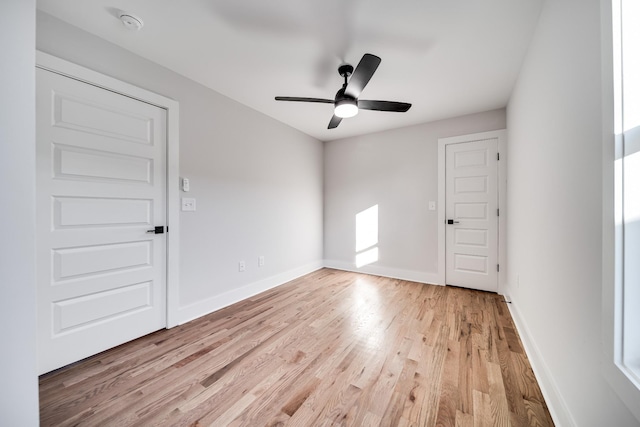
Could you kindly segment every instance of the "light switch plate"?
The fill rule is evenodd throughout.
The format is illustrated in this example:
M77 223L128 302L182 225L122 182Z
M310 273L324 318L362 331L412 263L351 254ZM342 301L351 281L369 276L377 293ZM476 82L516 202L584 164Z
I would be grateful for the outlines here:
M196 211L196 199L192 198L182 198L181 201L181 205L182 211Z
M434 201L429 201L429 210L434 211L432 210L436 210L436 202Z

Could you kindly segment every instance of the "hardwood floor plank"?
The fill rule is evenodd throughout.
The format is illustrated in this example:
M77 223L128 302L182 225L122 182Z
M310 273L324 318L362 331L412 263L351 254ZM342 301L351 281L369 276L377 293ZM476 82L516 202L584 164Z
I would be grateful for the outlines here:
M312 360L305 360L297 363L297 366L293 368L289 365L283 365L280 372L276 375L277 380L268 385L253 407L248 410L234 421L233 425L259 425L261 421L270 419L274 422L282 420L284 414L287 419L295 414L308 397L318 388L321 381L310 373L325 359L318 355Z
M459 411L456 414L456 421L455 426L458 427L473 427L474 425L474 416L469 413L463 413Z
M474 389L473 393L474 409L474 427L493 427L494 424L492 419L491 410L491 400L489 395Z
M282 408L282 412L290 416L293 416L310 395L316 390L320 382L318 378L314 377L311 381L304 385L304 387L295 394Z
M493 425L497 427L510 426L510 415L500 366L495 363L488 363L489 385L490 390L489 395L491 402L491 412Z
M472 363L473 347L471 332L471 325L467 323L466 328L461 328L459 357L458 382L458 411L464 414L473 414L473 367ZM460 417L457 415L456 420Z
M459 404L458 400L459 396L458 390L460 349L460 342L456 340L454 341L450 340L447 344L447 352L444 361L444 367L442 377L442 383L439 395L438 411L436 421L437 426L455 426L456 414Z
M159 331L40 377L41 426L182 426L186 427L223 426L441 426L554 425L506 306L499 295L457 288L435 286L335 270L325 268L173 329Z
M392 400L389 404L382 419L382 425L398 425L406 407L415 401L415 397L412 393L413 381L416 371L418 363L412 359L408 358L405 363L393 393Z
M527 408L528 424L531 426L545 426L547 421L546 420L548 417L548 411L546 405L536 402L526 400L525 405Z

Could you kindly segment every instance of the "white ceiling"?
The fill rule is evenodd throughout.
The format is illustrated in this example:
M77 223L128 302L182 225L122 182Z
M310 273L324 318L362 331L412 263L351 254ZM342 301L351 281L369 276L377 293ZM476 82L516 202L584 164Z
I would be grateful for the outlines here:
M505 107L536 23L542 0L182 0L36 0L39 9L166 67L316 138L325 141ZM362 111L355 117L343 120L338 129L326 129L332 114L332 105L274 101L275 95L326 98L332 99L343 82L336 69L344 62L356 65L364 53L372 53L382 58L381 64L360 98L410 102L414 106L406 113ZM127 30L117 17L120 10L142 17L144 28L138 32Z

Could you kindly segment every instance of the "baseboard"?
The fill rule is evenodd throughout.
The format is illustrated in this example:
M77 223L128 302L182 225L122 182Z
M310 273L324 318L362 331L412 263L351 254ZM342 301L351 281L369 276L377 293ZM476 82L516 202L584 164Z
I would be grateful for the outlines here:
M533 339L528 327L526 323L519 313L516 306L513 302L508 305L511 315L519 334L544 398L554 422L557 427L575 427L576 424L555 382L551 373L540 352L538 347Z
M183 324L258 294L325 267L322 261L318 261L245 285L241 287L189 305L179 308L178 319L178 324Z
M369 265L357 268L354 264L342 261L332 260L324 260L324 267L347 271L356 272L375 275L397 279L429 284L436 284L440 285L437 274L417 271L393 268L376 265Z

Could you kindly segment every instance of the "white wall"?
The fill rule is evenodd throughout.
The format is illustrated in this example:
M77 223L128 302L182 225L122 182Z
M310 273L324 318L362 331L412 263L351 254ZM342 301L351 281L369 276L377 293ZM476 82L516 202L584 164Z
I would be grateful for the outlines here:
M640 425L614 393L601 374L602 216L602 118L600 30L600 0L555 0L545 1L536 32L507 109L509 155L507 200L509 212L508 227L509 268L507 293L512 301L512 311L557 423L561 426L636 426Z
M174 99L180 103L180 175L190 179L191 190L186 196L196 198L197 212L180 212L180 321L188 320L318 268L322 261L322 143L312 138L160 66L48 15L39 12L37 16L37 49ZM238 260L246 260L246 272L238 273ZM265 267L258 268L258 259L260 255L265 257Z
M505 110L501 109L357 137L325 142L324 241L324 255L327 265L342 268L430 283L436 283L438 271L437 210L428 210L429 201L438 201L438 138L502 129L506 126ZM379 262L357 269L354 264L355 252L355 215L375 204L379 204Z
M2 65L0 69L0 173L0 223L2 227L2 236L0 240L0 315L2 352L0 350L0 426L38 426L38 398L36 356L35 230L35 91L34 87L35 65L35 0L3 0L0 6L0 51L2 55Z

